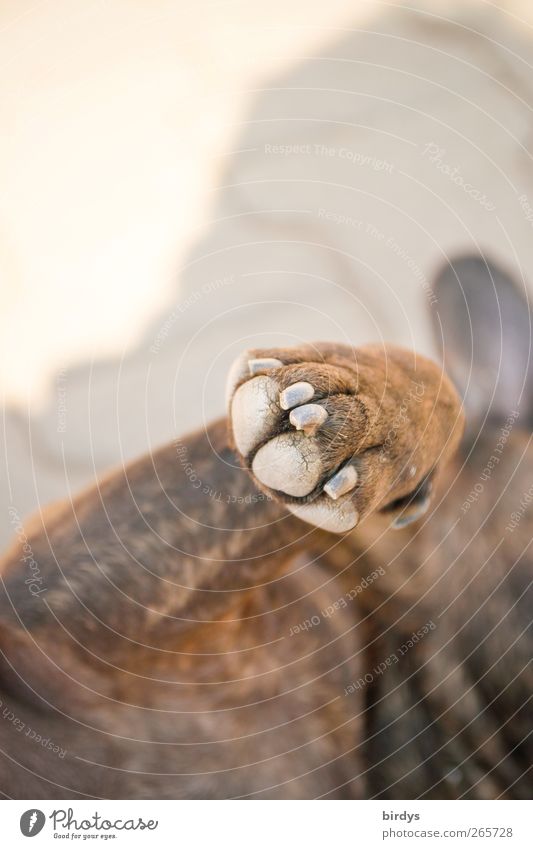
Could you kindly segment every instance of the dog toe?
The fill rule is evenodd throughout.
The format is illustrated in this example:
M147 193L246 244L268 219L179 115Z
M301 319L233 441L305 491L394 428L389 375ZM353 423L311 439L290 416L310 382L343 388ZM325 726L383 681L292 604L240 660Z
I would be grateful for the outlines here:
M231 414L235 444L242 455L246 456L269 435L276 426L281 412L279 405L279 386L272 378L263 375L252 378L240 386L235 392L231 405Z
M255 455L252 465L253 472L260 482L271 489L296 497L302 497L308 495L315 488L319 481L322 473L322 463L321 456L317 443L302 433L283 434L272 439L260 448Z

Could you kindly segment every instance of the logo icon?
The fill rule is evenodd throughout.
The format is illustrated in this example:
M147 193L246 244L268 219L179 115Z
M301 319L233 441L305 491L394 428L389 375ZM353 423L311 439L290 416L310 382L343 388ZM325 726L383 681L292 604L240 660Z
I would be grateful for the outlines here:
M43 812L37 809L30 809L22 814L20 821L20 829L23 835L27 837L33 837L40 833L44 826L46 821L46 818Z

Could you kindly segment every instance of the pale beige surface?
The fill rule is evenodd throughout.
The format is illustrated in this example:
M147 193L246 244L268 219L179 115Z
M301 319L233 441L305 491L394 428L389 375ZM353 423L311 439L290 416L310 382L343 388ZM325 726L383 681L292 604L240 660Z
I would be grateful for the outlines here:
M17 0L0 4L0 123L0 253L3 281L0 305L0 378L2 387L13 399L42 398L44 381L75 358L121 353L125 344L131 345L176 292L176 269L210 214L210 192L221 174L220 155L229 155L255 96L254 90L324 41L324 27L352 24L354 3L338 0L326 3L276 0L267 4L242 0L198 3L154 0L137 0L28 2Z
M427 313L432 304L431 275L450 252L481 249L533 279L532 235L533 199L532 157L533 37L527 5L474 2L421 4L419 13L392 3L304 2L194 4L110 1L97 4L70 2L4 3L0 10L0 117L5 130L0 140L0 385L6 400L0 474L6 482L0 494L0 543L10 535L6 508L12 503L21 515L91 479L97 470L131 457L223 411L223 378L233 357L245 346L331 337L356 342L385 338L431 352Z

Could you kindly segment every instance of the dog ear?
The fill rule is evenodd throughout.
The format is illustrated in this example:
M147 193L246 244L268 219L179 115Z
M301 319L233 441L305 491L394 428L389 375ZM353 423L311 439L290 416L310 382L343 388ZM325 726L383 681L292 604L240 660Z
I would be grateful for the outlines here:
M467 423L467 436L473 437L487 424L503 423L512 414L519 413L522 426L530 427L533 420L533 392L531 368L532 328L531 317L525 287L517 284L497 265L479 256L465 256L452 261L443 268L437 276L433 288L436 298L432 311L433 328L445 369L456 385L463 398Z

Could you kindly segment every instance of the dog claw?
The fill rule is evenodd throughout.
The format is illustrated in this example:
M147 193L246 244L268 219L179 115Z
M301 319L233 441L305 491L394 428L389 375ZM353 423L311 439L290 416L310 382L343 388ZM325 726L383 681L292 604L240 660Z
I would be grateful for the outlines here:
M428 496L427 498L419 502L413 511L404 513L395 519L391 526L393 529L398 530L403 528L418 520L428 511L430 504L430 499Z
M250 375L253 376L259 373L270 369L283 367L283 363L279 359L273 358L258 358L248 360L248 367Z
M289 419L292 425L298 430L303 432L311 437L321 425L325 422L328 417L327 411L319 405L315 404L309 404L295 408L291 411Z
M285 410L289 410L297 406L307 403L314 395L314 388L309 382L301 381L289 386L280 393L280 406Z
M358 477L357 472L353 465L348 464L334 475L323 488L325 493L331 498L335 500L351 491L356 485Z

